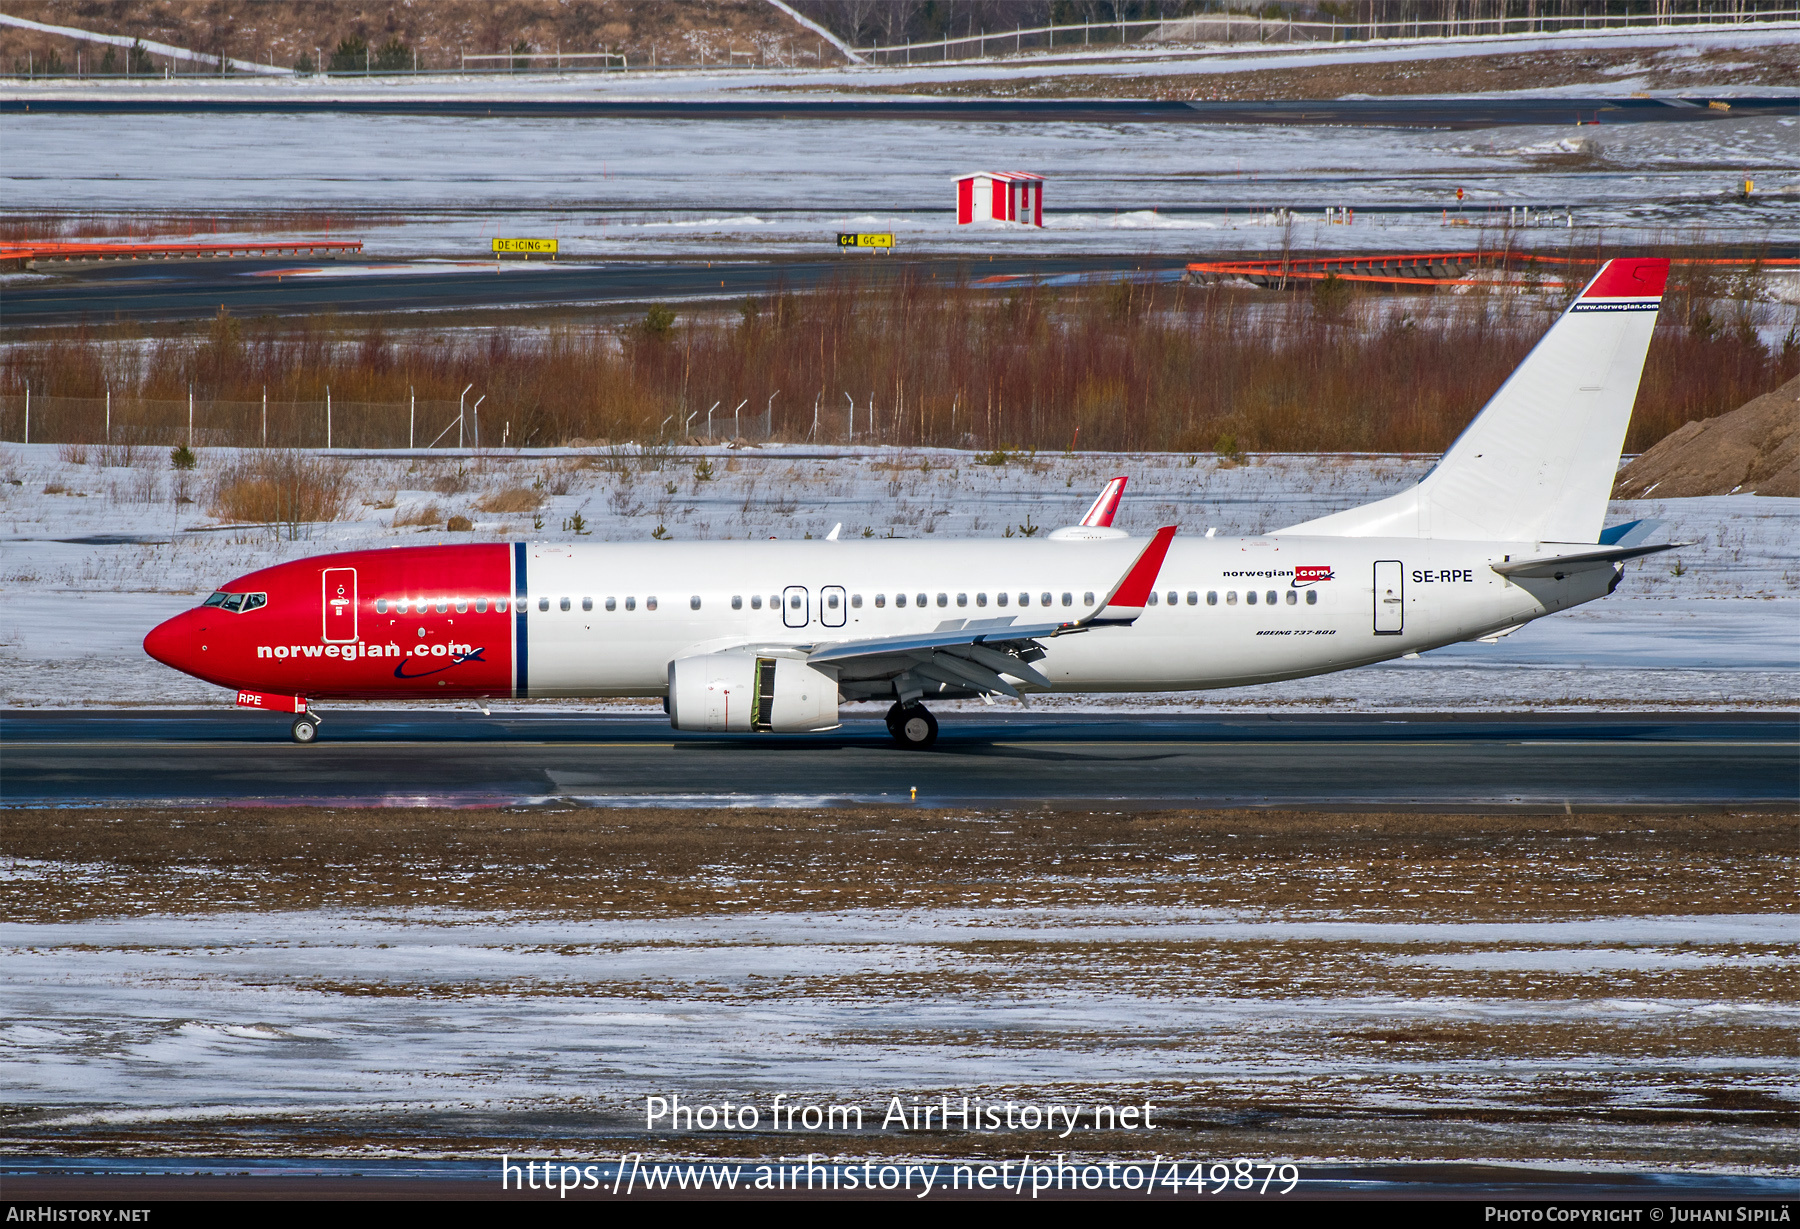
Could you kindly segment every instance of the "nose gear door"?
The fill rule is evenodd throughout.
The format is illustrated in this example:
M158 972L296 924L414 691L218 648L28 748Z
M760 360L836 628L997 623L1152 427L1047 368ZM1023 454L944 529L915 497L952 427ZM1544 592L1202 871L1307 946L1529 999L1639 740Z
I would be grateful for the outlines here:
M356 570L352 568L334 568L323 571L323 639L329 643L354 643L357 639L357 583Z
M789 586L783 592L783 617L786 626L797 628L807 626L810 621L810 600L809 591L803 586Z

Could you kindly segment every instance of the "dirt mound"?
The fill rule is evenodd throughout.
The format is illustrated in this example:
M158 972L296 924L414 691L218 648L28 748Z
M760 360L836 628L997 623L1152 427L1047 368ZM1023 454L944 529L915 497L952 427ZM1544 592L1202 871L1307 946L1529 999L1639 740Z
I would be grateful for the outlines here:
M14 0L6 5L8 15L92 32L156 40L199 52L292 67L301 57L329 59L342 39L360 39L373 51L395 38L406 47L405 62L417 51L420 69L441 70L459 65L461 53L504 52L520 48L538 52L623 51L634 65L654 54L663 63L720 62L787 64L842 61L835 50L764 0L539 0L439 0L416 5L407 0L142 0L128 5L92 0ZM43 66L53 50L67 71L74 71L79 50L85 70L96 71L104 48L62 36L0 26L0 63ZM152 55L154 71L161 73L165 57ZM181 63L176 71L193 71L196 66Z
M1617 479L1613 498L1682 497L1746 493L1800 498L1800 376L1776 390L1755 399L1735 411L1709 419L1687 423L1626 466Z

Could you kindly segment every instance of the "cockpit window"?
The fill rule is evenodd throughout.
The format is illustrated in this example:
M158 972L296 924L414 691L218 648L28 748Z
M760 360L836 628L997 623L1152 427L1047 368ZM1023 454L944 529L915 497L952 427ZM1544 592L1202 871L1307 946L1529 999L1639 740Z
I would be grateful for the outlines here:
M233 613L240 613L261 608L267 604L267 595L263 593L238 594L216 591L203 602L204 607L215 607Z

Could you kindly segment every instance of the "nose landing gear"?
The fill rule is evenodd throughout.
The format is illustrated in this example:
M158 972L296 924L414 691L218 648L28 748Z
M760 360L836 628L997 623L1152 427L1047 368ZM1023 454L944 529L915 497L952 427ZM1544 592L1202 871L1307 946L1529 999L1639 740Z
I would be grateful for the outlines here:
M901 746L913 749L924 749L934 745L938 735L938 723L924 706L916 703L909 705L895 703L887 713L886 722L890 734Z
M291 738L296 744L305 745L313 743L317 738L320 720L317 716L309 712L297 716L291 727Z

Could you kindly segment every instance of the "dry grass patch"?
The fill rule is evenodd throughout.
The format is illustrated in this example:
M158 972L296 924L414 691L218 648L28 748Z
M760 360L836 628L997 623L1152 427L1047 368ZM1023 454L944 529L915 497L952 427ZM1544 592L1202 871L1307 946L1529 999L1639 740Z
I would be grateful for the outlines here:
M444 519L443 512L434 500L421 505L414 505L396 515L392 523L395 528L414 526L431 526L441 523Z
M541 497L529 489L521 487L511 487L484 497L476 502L476 509L490 513L522 513L536 511L542 504Z
M254 453L222 470L214 484L211 515L230 521L290 526L341 519L350 496L350 480L344 466L297 451L274 450Z

